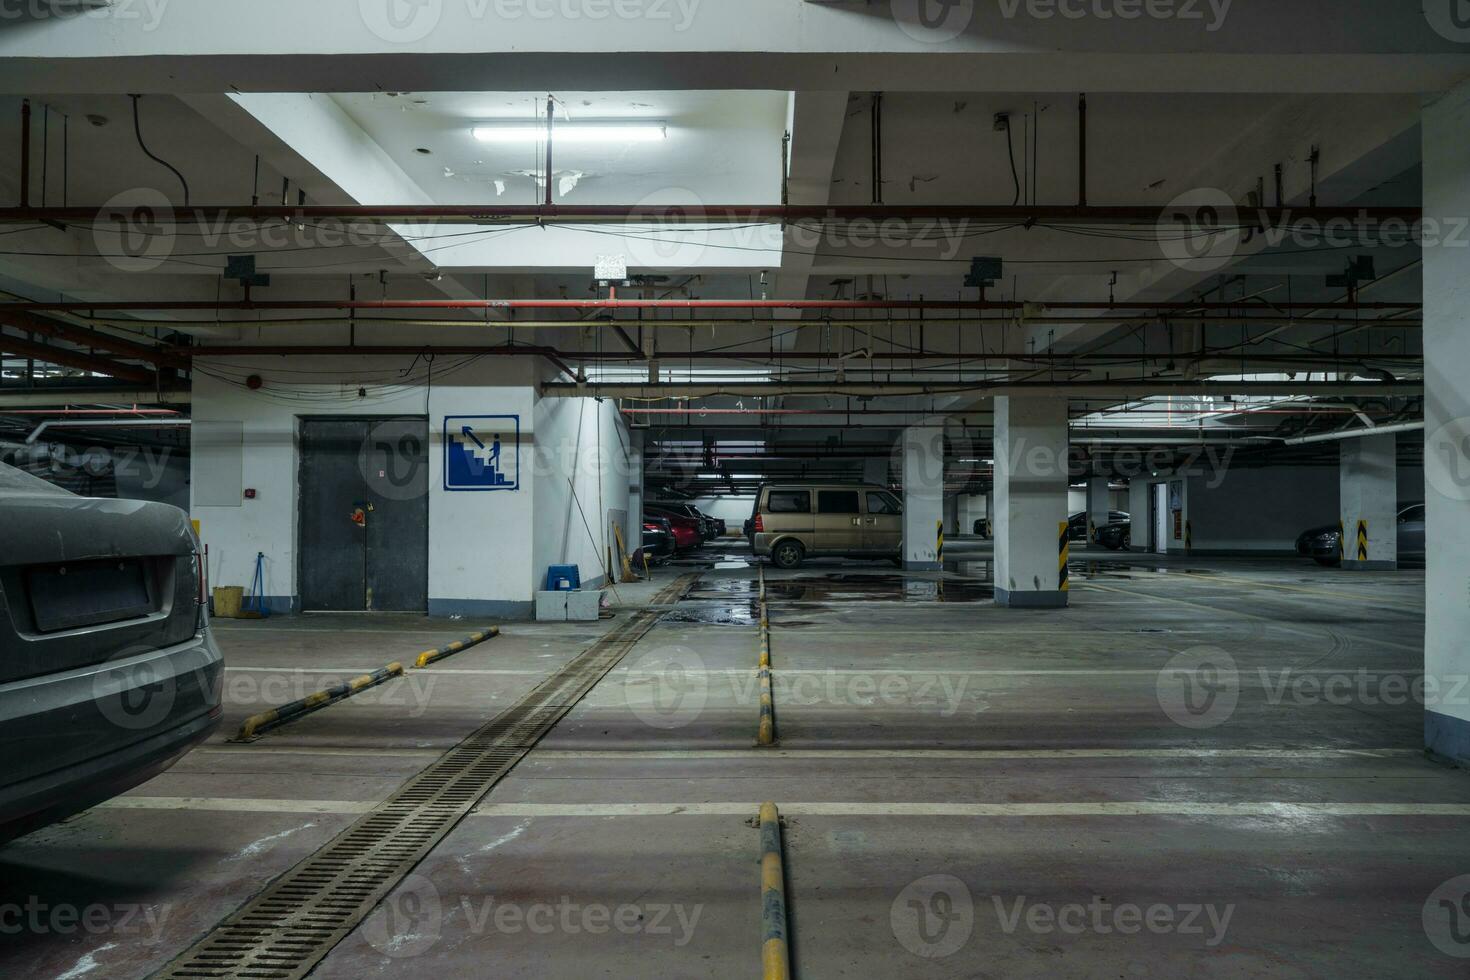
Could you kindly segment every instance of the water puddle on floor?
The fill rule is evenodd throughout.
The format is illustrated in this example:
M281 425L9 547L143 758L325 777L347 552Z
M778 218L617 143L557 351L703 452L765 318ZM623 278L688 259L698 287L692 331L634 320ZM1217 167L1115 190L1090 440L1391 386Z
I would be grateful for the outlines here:
M987 582L969 578L936 580L911 578L896 574L858 574L841 573L830 575L812 575L767 580L767 596L772 602L809 603L868 602L930 602L961 603L989 601L994 598L993 586ZM690 600L733 600L758 601L759 583L754 579L703 580L686 596Z

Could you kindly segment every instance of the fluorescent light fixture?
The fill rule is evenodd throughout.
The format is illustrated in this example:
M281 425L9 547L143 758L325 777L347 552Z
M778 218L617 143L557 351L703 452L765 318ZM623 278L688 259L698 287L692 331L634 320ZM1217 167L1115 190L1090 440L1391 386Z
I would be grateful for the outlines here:
M667 136L666 122L654 120L641 120L632 122L579 122L557 123L552 131L556 143L642 143L663 141ZM541 143L546 141L547 129L545 123L487 123L473 128L471 132L476 140L487 143L510 144Z

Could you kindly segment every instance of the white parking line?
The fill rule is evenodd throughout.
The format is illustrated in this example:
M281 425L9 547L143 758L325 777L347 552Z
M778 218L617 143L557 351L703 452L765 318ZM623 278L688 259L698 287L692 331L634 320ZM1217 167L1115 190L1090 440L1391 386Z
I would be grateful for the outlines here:
M782 812L793 816L1002 818L1007 817L1256 817L1292 819L1351 817L1470 817L1470 804L1380 803L1296 803L1263 801L1227 803L1153 802L1085 802L966 804L959 803L781 802ZM758 810L757 802L711 803L540 804L522 803L483 804L472 811L476 816L601 818L664 816L750 816ZM98 809L168 810L213 812L355 814L367 813L379 804L366 801L208 798L124 796L100 804Z

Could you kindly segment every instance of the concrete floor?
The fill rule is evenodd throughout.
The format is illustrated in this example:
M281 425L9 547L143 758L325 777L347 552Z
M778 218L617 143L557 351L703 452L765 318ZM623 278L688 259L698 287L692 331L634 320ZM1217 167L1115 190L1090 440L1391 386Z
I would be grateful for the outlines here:
M1017 612L993 607L986 583L961 579L988 571L984 543L960 541L954 574L906 574L876 563L816 563L790 573L769 572L779 750L756 750L756 573L738 544L657 570L653 583L618 587L617 606L637 608L679 573L699 572L699 583L316 972L317 977L726 977L759 971L758 838L748 821L766 798L783 807L795 974L800 977L1300 977L1465 976L1470 950L1451 937L1436 889L1470 870L1470 775L1422 759L1422 705L1403 693L1422 672L1423 572L1346 574L1295 561L1175 561L1078 553L1070 610ZM504 624L502 637L242 746L223 741L248 713L466 634L480 622L316 616L216 624L229 664L225 731L166 774L122 798L0 850L1 902L36 905L41 919L0 943L0 976L142 977L614 625ZM93 917L69 930L51 913L70 907Z

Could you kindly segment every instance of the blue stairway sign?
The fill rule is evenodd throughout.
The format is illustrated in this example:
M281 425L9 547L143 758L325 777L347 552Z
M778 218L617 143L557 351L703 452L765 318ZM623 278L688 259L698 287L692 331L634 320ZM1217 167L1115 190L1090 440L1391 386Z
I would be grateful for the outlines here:
M446 417L444 431L444 490L452 492L515 491L519 489L520 416L514 415Z

